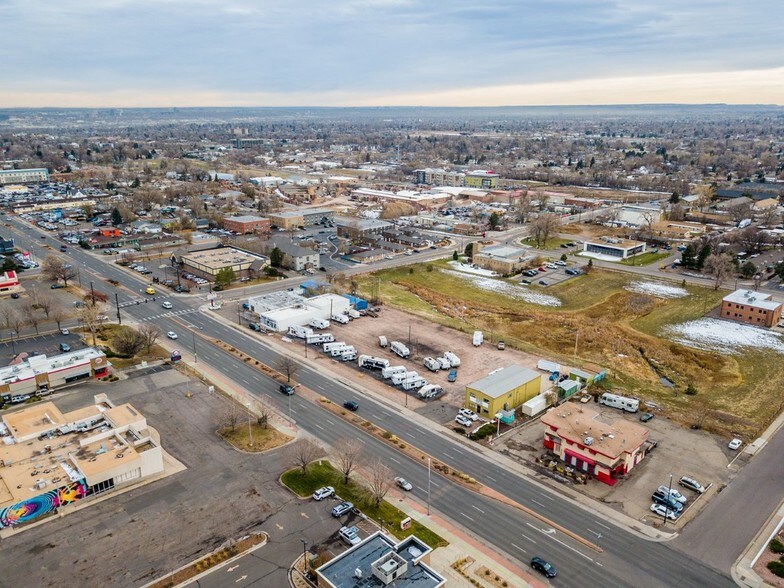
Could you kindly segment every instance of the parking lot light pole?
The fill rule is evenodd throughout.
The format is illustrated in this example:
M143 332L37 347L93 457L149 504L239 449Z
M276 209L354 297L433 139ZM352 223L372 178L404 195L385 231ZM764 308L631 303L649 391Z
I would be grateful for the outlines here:
M667 516L669 512L669 501L671 500L672 480L673 476L671 473L669 476L669 480L667 500L665 504L665 511L663 519L663 524L666 525L667 520Z
M428 478L427 501L427 515L430 516L430 506L431 484L431 459L432 458L428 457Z
M249 446L253 446L252 434L251 421L251 404L250 402L246 403L246 404L248 411L248 419L249 441Z
M198 361L196 347L195 332L191 330L192 334L192 342L194 358L194 363L198 363Z
M304 539L300 538L301 543L302 541L303 547L303 576L307 571L307 549L308 541Z

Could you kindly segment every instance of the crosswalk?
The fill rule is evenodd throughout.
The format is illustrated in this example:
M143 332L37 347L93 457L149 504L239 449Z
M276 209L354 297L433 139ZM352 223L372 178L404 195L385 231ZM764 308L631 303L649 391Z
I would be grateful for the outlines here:
M142 322L149 321L155 321L164 318L169 318L173 317L180 316L192 313L199 312L199 309L189 309L191 308L177 311L173 311L167 312L152 316L137 319Z
M120 303L118 308L124 308L137 305L144 304L151 304L149 303L159 304L164 301L171 298L161 296L163 297L147 298L139 298L126 301Z

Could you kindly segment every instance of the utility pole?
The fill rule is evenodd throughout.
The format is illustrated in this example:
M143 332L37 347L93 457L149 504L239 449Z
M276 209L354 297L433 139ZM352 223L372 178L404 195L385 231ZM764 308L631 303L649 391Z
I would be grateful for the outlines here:
M117 314L118 324L122 325L121 321L121 317L119 303L118 293L116 292L115 291L115 295Z
M430 505L431 483L431 459L432 458L428 457L428 479L427 502L427 513L430 517Z
M198 361L196 347L195 332L192 331L192 340L194 359L194 363L198 363Z

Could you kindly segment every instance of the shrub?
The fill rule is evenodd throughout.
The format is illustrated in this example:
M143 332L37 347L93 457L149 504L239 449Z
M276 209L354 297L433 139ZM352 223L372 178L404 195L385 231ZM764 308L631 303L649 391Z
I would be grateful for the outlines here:
M769 543L769 548L771 552L779 554L784 553L784 543L775 536Z
M779 560L775 560L777 561L772 561L767 564L768 569L775 575L780 577L784 577L784 562Z
M690 395L695 395L697 394L697 390L690 382L687 387L685 393L685 394Z

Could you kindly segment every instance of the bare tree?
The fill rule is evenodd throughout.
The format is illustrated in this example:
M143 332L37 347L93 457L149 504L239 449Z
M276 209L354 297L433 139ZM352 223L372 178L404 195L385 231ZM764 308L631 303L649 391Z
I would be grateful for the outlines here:
M220 413L219 418L219 423L220 427L229 427L233 433L235 431L238 424L243 415L243 412L235 402L231 401L227 401Z
M735 269L732 259L728 254L711 254L706 259L704 267L705 272L714 277L714 290L718 290L726 279Z
M137 329L142 338L143 342L142 346L144 349L146 354L149 354L152 346L156 343L161 333L160 329L157 325L146 323Z
M781 218L781 216L778 210L778 207L773 206L762 209L759 214L759 217L761 224L768 228L775 226Z
M62 259L55 255L48 255L44 260L41 266L42 274L48 279L56 282L62 280L67 288L68 282L76 276L76 272L71 264L64 263Z
M353 438L341 438L335 444L334 448L337 456L338 468L343 475L345 484L347 484L351 473L358 465L361 457L364 445L359 439Z
M370 492L377 509L380 503L385 497L391 486L393 477L392 472L388 466L380 459L375 459L368 467L369 474Z
M92 334L93 346L96 346L96 332L102 321L98 318L103 316L101 308L97 305L92 305L88 304L79 309L79 319L87 330Z
M306 474L308 465L324 453L321 446L311 439L303 439L290 446L290 460L295 466L301 469Z
M558 225L557 218L551 214L545 213L540 215L530 224L531 236L534 238L537 248L541 248L555 231Z
M49 314L56 323L59 331L62 328L61 325L62 322L68 315L63 307L58 303L54 302L50 308Z
M43 311L47 320L49 319L52 312L53 307L55 304L54 298L50 294L46 293L39 293L35 302L39 309Z
M254 410L257 417L257 424L261 427L266 429L268 427L269 421L273 413L272 408L266 398L262 396L254 405Z
M734 233L736 240L743 245L747 253L751 254L760 252L765 244L768 242L768 234L755 226L750 226Z
M743 202L735 204L731 204L728 208L729 215L736 224L743 220L752 218L752 204L749 202Z
M9 307L3 307L2 311L4 323L8 329L12 331L17 335L18 335L22 328L27 324L24 316L17 311Z
M28 298L24 302L22 306L22 312L25 319L25 322L33 326L37 335L39 332L39 326L41 322L41 318L38 312L37 306L35 305L34 301Z
M697 194L698 198L697 203L701 214L704 210L716 196L716 187L712 185L702 185L697 188Z
M282 356L277 360L277 365L278 371L285 375L287 379L287 383L290 383L292 376L296 373L300 366L297 361L287 356Z
M127 328L118 331L113 337L112 344L116 351L120 354L131 357L135 355L144 347L145 339L141 333L131 328Z

